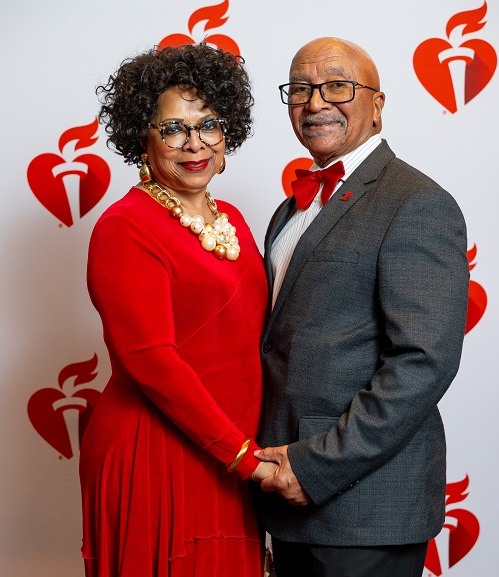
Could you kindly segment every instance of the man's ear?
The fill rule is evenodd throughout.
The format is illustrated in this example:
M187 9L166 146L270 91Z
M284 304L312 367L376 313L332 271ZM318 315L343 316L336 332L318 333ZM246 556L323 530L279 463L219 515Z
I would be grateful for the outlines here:
M373 126L378 128L381 124L381 116L382 110L384 106L385 100L385 94L382 92L377 92L373 97L373 102L374 106L373 113Z

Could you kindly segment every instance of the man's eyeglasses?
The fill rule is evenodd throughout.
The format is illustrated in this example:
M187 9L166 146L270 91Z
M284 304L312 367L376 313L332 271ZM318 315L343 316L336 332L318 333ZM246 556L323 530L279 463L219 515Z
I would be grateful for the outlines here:
M289 106L303 105L308 103L312 96L314 89L318 89L322 98L325 102L337 104L352 101L355 96L355 92L356 88L365 88L377 92L377 89L361 84L355 81L339 80L335 81L331 81L319 84L312 84L299 82L284 84L279 86L282 102Z
M197 125L188 126L181 122L174 120L170 120L156 124L148 123L147 128L156 129L160 132L163 143L172 148L179 149L183 147L188 141L192 130L196 130L199 138L202 142L208 146L213 146L220 143L225 137L227 121L222 118L215 118L206 120Z

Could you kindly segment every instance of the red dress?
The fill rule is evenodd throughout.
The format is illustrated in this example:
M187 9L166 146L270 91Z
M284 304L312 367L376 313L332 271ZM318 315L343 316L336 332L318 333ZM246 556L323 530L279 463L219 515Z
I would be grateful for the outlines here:
M91 298L102 319L105 340L110 355L112 374L83 437L80 460L83 512L83 557L97 559L100 577L262 577L262 537L249 503L246 477L257 467L253 442L234 474L225 469L235 458L246 436L255 437L261 405L262 387L259 347L267 300L267 287L261 258L250 231L237 209L219 200L218 209L226 213L237 230L241 252L236 262L220 261L201 247L198 238L169 216L168 211L142 190L133 187L126 196L108 209L96 224L89 247L88 280Z

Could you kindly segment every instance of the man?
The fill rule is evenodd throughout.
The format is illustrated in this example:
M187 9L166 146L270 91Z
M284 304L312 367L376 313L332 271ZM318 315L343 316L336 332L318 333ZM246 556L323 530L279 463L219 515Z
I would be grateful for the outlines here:
M316 170L335 165L328 173L301 174L293 184L295 195L282 204L273 217L266 238L266 262L273 305L264 334L262 350L266 392L258 442L267 449L256 453L262 460L278 462L276 473L262 482L255 499L263 524L272 537L277 577L418 577L422 574L428 541L439 533L445 517L445 437L437 405L458 370L464 333L469 279L465 224L455 200L436 183L396 157L379 134L384 97L375 65L366 52L353 43L334 38L320 38L302 47L291 63L289 84L280 87L296 136L314 158Z

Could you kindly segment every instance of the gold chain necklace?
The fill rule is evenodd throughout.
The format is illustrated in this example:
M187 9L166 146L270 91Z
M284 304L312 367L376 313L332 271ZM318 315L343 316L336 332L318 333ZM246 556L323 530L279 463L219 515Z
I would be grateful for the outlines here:
M178 221L185 228L189 228L192 233L197 236L203 249L213 254L219 260L226 259L233 262L238 258L240 251L235 227L230 224L227 213L219 213L215 200L206 189L205 195L209 209L215 218L213 224L205 222L201 215L191 216L184 212L180 200L153 180L142 182L142 185L150 195L154 199L168 210L171 217Z

